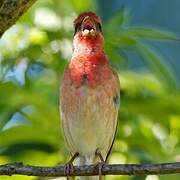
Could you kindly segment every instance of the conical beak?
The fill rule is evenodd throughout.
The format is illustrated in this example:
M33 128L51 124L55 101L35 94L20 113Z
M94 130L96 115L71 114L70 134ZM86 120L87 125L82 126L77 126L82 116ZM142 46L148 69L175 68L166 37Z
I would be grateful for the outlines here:
M81 26L82 35L85 36L91 36L89 35L95 36L96 34L96 25L94 21L91 17L87 16L83 19Z

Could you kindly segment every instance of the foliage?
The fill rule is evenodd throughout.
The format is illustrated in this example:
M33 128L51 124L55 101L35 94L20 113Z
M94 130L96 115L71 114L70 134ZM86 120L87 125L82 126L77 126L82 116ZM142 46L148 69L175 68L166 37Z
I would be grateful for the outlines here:
M72 24L73 19L79 12L90 9L97 9L92 1L71 1L46 0L39 1L25 14L18 23L5 33L0 41L0 153L0 164L16 161L34 165L55 165L59 163L65 163L69 157L60 129L58 106L59 80L67 63L71 56L71 44L73 31ZM140 163L167 162L178 161L180 157L180 144L179 140L180 134L180 94L178 90L177 83L170 65L150 46L149 40L160 40L165 42L169 40L176 40L173 34L145 27L132 27L128 25L129 17L126 10L121 10L116 13L106 22L104 22L104 32L106 43L105 49L110 59L111 63L120 74L121 88L121 104L118 131L112 154L110 158L110 163ZM129 68L129 59L128 52L136 52L139 59L143 62L144 66L143 70L133 70ZM140 179L145 177L129 177L123 176L111 177L111 176L106 179ZM36 179L33 177L17 176L13 176L12 179ZM158 179L167 179L171 176L162 176ZM172 176L172 179L178 179L178 176ZM6 179L9 177L1 177L1 179Z

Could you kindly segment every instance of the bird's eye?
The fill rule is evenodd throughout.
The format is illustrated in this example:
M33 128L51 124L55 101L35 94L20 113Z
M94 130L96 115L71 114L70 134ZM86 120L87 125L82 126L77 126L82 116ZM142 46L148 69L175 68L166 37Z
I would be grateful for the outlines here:
M80 24L79 23L75 25L75 33L79 31L80 31Z
M102 28L100 23L98 23L97 26L97 31L98 29L101 33L102 32Z

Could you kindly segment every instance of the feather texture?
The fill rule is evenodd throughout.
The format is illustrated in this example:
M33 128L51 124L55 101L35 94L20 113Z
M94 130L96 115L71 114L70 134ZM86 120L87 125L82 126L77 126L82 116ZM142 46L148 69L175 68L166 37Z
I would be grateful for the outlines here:
M72 155L79 151L79 157L75 161L76 165L94 164L100 161L99 159L95 154L97 148L101 153L103 158L106 160L112 146L114 140L117 124L117 120L120 98L119 93L120 91L118 75L113 71L103 50L103 38L102 34L97 34L96 37L92 37L84 38L81 33L76 33L73 44L75 49L70 63L66 69L61 83L60 94L60 105L62 126L65 139ZM91 179L98 179L98 177L82 177L80 178L86 180Z

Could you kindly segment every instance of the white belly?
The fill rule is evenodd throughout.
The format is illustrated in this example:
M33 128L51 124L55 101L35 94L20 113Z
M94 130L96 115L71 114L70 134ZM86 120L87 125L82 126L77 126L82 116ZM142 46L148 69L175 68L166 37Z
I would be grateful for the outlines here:
M99 149L105 157L107 154L110 148L115 134L117 122L118 107L113 103L113 97L108 96L105 89L102 87L98 87L94 89L90 89L85 86L81 86L75 94L77 94L77 97L72 99L72 105L69 105L67 112L62 110L62 123L65 137L69 147L72 153L79 152L81 156L91 156L95 153L96 149Z

